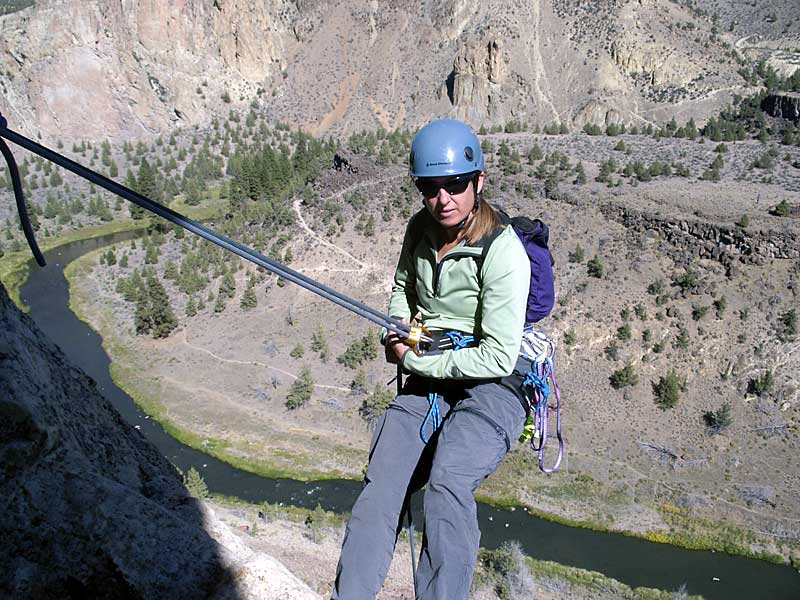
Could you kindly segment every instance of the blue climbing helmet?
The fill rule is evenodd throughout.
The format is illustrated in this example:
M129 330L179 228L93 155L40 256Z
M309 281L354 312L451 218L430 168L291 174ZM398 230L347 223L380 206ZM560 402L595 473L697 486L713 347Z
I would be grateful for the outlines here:
M484 161L479 140L470 127L461 121L453 119L440 119L428 123L419 130L412 141L409 163L411 176L415 178L422 177L436 177L462 174L484 170Z

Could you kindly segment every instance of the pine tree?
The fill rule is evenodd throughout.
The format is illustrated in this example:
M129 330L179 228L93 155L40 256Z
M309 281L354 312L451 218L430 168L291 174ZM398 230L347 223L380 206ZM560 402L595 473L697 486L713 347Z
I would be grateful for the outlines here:
M197 313L197 306L193 295L188 298L185 308L185 314L188 316L195 316Z
M200 499L208 497L208 488L202 477L194 467L191 467L186 475L184 475L183 480L184 485L191 496Z
M240 301L240 307L245 310L249 310L257 306L257 298L254 285L248 284L244 293Z
M329 348L322 325L319 325L317 331L312 334L311 350L319 353L320 359L323 362L327 362L329 354Z
M236 294L236 281L233 277L233 273L226 271L225 275L222 276L222 281L219 286L219 295L224 296L228 298L233 298Z
M223 294L219 294L215 302L213 309L215 313L220 313L224 311L226 307L225 297ZM211 299L209 297L209 302Z
M158 338L167 337L177 327L178 323L170 303L166 290L156 276L152 275L147 279L150 308L151 325L153 337Z
M310 369L304 365L298 377L291 386L285 404L288 409L292 410L303 406L312 396L314 385L314 381Z

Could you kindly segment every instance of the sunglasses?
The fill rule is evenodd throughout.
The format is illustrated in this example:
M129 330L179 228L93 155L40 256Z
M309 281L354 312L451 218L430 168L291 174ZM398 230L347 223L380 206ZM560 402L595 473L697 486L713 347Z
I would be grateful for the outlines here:
M467 188L469 184L475 177L474 173L469 173L451 177L446 179L420 178L415 179L414 183L421 194L426 198L431 198L436 196L440 189L444 189L447 194L452 195L457 195L463 193Z

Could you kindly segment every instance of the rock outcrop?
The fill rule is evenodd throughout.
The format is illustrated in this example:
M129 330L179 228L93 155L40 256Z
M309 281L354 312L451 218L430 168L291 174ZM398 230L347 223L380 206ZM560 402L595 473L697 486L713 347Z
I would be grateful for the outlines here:
M483 119L490 120L496 111L500 93L507 76L508 65L502 51L502 41L495 39L489 41L474 43L463 43L456 56L453 64L451 100L456 110L462 112L464 117L471 121Z
M201 502L189 497L176 470L151 444L122 418L97 390L92 379L69 364L61 350L51 342L11 303L4 288L0 285L0 534L3 550L0 554L0 597L20 599L77 598L153 599L170 598L215 598L227 600L253 598L282 598L314 599L318 597L269 556L257 555L242 546Z
M637 235L660 236L666 243L663 252L680 263L698 258L718 261L729 270L735 262L745 264L763 264L772 259L800 259L800 241L792 231L748 231L737 227L718 225L706 222L686 220L670 220L620 206L606 203L602 208L603 214L607 217L622 224Z
M762 109L769 114L774 117L800 122L800 93L790 93L773 93L766 96L762 102Z

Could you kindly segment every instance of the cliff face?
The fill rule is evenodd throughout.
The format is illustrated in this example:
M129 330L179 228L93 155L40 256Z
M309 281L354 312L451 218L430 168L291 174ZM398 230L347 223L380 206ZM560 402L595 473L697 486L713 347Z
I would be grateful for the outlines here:
M775 117L791 120L796 122L800 122L800 93L774 93L768 95L762 102L762 108L769 114Z
M416 126L435 116L459 116L476 125L502 124L511 119L542 125L556 121L579 127L587 121L632 123L673 114L670 102L683 101L679 117L702 120L742 86L721 39L709 42L710 24L675 4L641 0L609 0L587 3L576 0L552 0L532 3L515 0L424 2L356 0L346 5L301 0L176 0L124 0L115 4L93 0L39 0L34 7L0 18L0 108L18 130L61 138L142 137L182 124L198 124L228 113L231 107L258 106L268 118L279 119L316 133Z
M19 121L62 137L95 138L103 131L138 136L177 124L201 121L210 116L209 108L222 104L221 99L226 92L231 98L254 97L259 83L281 69L288 20L294 12L292 3L279 1L218 0L214 2L143 0L125 0L118 3L50 0L36 3L35 7L0 19L0 64L5 73L3 110L12 122Z
M271 558L248 551L200 502L188 496L175 469L101 397L92 380L69 364L62 353L10 301L4 288L0 285L0 536L4 546L0 556L0 597L21 599L66 598L210 598L223 599L270 598L319 598Z

